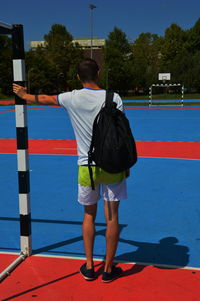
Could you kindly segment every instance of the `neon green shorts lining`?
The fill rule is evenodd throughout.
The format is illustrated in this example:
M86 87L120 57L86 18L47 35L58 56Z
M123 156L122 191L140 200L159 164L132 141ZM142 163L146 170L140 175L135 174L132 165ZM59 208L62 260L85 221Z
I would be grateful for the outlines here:
M112 174L107 172L100 168L96 166L92 166L93 177L95 185L96 184L101 184L99 183L109 184L121 182L125 179L125 172L123 172ZM91 182L89 172L88 166L79 166L78 171L78 184L82 185L83 186L91 186Z

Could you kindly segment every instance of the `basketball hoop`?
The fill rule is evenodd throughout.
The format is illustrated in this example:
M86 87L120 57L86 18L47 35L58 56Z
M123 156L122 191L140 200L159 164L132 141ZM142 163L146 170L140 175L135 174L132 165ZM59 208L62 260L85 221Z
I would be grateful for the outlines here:
M165 84L167 79L167 77L166 76L162 76L162 80L163 84Z
M158 76L158 80L163 82L164 85L166 82L166 81L170 81L171 79L171 73L159 73Z

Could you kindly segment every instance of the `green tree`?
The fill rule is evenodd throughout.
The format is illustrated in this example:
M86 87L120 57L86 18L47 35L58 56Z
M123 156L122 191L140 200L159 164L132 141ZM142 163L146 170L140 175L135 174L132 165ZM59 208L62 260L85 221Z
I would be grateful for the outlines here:
M130 63L131 59L131 48L125 33L120 30L119 28L115 27L113 31L109 35L105 45L104 52L105 66L104 73L104 77L107 87L114 90L120 92L118 93L126 94L128 90L132 88L132 78L131 71L132 71Z
M184 50L183 52L176 56L176 57L173 62L173 66L171 66L171 71L173 75L173 81L176 82L183 84L187 89L187 90L192 92L193 91L199 92L200 90L200 51L196 52L195 54L191 54L188 50Z
M79 87L79 83L76 77L76 67L78 62L83 56L83 52L80 48L78 44L73 44L73 39L71 35L63 25L53 24L48 34L44 35L45 43L45 47L38 46L36 50L31 50L26 53L27 77L29 90L33 93L41 93L56 94L65 91L73 89Z
M193 83L193 85L191 82L191 86L195 89L200 93L200 51L198 51L198 53L197 51L193 57L193 67L192 71L193 71L192 73L194 78Z
M199 18L193 27L189 30L188 31L187 48L191 54L195 54L194 53L199 51L200 47L200 18Z
M26 53L26 65L27 73L26 71L27 77L27 85L29 92L34 93L55 93L57 89L57 84L55 88L56 79L55 75L53 71L53 68L48 59L47 54L47 50L42 48L43 47L39 47L38 46L36 50L31 50Z
M10 95L12 92L12 57L11 38L10 38L6 36L0 36L0 88L2 93L6 95Z
M166 72L170 72L170 69L173 65L174 59L178 56L184 51L187 39L187 35L186 31L182 30L181 27L176 24L171 24L171 26L170 27L166 29L165 34L163 41L161 50L162 56L162 63L163 69L162 71ZM163 70L165 69L166 71Z
M74 44L72 35L68 32L64 25L54 24L51 28L50 32L46 35L44 37L47 47L47 57L57 77L58 89L62 91L63 90L73 89L77 85L76 72L76 66L78 62L83 56L83 51L78 46L78 44Z
M162 39L157 36L156 34L152 34L148 32L149 33L144 33L140 34L138 38L135 41L132 47L133 55L133 69L134 85L136 89L141 87L146 90L150 87L149 86L157 80L157 75L159 71L160 66L161 50Z

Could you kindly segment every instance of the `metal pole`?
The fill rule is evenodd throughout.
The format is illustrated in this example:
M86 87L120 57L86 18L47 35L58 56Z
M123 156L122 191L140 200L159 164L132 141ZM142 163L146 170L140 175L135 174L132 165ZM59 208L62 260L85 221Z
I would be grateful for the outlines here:
M33 70L34 72L34 68L32 68L28 70L27 75L27 88L29 94L31 89L30 80L30 75Z
M182 85L182 107L184 103L184 85Z
M90 27L91 33L91 52L90 56L92 60L93 56L93 9L97 8L96 7L95 5L91 4L89 4L90 10L91 8L90 21L90 25L91 29Z
M0 282L10 274L25 258L31 254L31 230L30 215L29 192L29 181L28 158L28 141L27 130L26 121L27 123L25 101L21 100L18 96L15 96L15 109L16 119L17 141L17 149L18 171L19 193L20 222L20 236L21 252L20 256L9 265L0 275ZM14 82L24 85L25 83L24 45L23 32L23 25L11 25L0 21L0 34L7 34L12 35L13 53L13 68Z
M0 21L0 34L11 34L13 26L10 24L8 24L4 22Z
M21 254L18 258L9 265L0 275L0 282L2 282L4 278L5 278L10 275L10 274L21 262L25 260L26 256L27 255Z
M152 87L153 85L149 87L149 106L152 105Z
M106 90L108 90L108 79L109 73L108 75L108 70L107 68L106 75Z
M21 252L27 256L31 255L32 250L31 241L31 224L30 201L30 183L29 166L28 143L27 111L26 101L22 99L15 95L15 108L16 122L17 144L18 175L19 195L20 226L20 238ZM20 85L25 86L26 77L25 74L25 60L24 62L25 54L24 49L23 26L21 25L13 25L12 35L13 49L13 66L14 82Z

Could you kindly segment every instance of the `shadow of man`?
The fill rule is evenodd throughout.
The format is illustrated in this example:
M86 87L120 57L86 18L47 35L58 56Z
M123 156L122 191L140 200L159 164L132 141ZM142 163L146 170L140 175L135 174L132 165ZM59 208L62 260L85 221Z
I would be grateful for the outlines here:
M157 243L137 242L139 241L128 240L120 238L119 241L122 243L130 244L138 249L131 252L124 253L116 257L116 261L131 262L137 262L130 269L125 271L123 276L126 276L137 273L142 271L146 266L151 265L157 268L161 268L174 269L186 266L189 261L189 249L187 246L179 245L177 237L167 237L163 238Z

